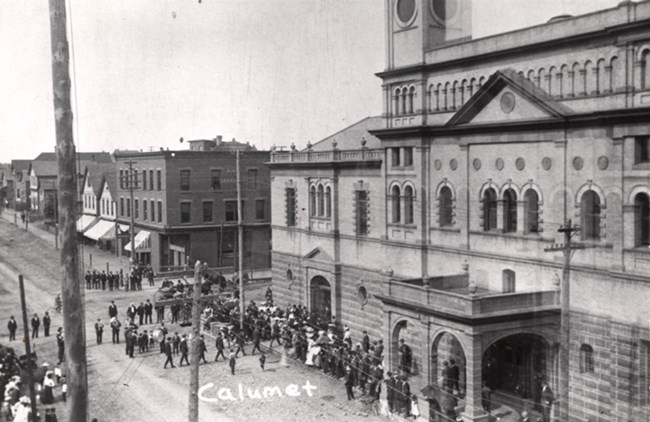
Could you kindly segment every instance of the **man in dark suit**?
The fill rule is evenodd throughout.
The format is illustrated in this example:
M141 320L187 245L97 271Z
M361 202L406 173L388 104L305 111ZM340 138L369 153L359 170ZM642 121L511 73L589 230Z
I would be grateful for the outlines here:
M171 364L172 369L176 367L173 363L173 358L172 360L173 353L172 346L171 342L167 342L165 348L166 360L164 365L164 369L166 369L168 364Z
M15 336L17 328L17 323L13 315L11 315L7 325L9 332L9 340L11 341L15 340Z
M353 375L350 367L346 368L345 380L345 384L347 395L347 399L349 400L353 400L355 399L353 389L354 381L354 377Z
M180 347L181 357L179 366L183 366L183 361L185 361L189 367L190 364L188 358L188 352L189 350L187 340L187 336L184 334L182 337L179 347Z
M364 353L368 353L370 346L370 340L366 330L363 331L362 344L362 349Z
M139 319L139 325L141 326L143 325L144 313L144 304L141 302L137 308L136 311L137 314Z
M48 311L46 311L42 320L44 329L44 336L48 337L51 323L51 319Z
M108 308L109 319L113 317L116 317L118 314L117 306L115 305L114 301L111 301L111 303Z
M220 355L221 356L226 360L225 353L224 355L224 350L225 346L224 345L224 341L222 332L219 332L219 333L215 341L215 346L217 350L217 354L215 358L215 362L217 362Z
M388 378L384 381L386 385L386 394L388 406L391 413L394 411L395 389L395 380L393 376L392 372L388 371L387 374Z
M207 349L203 335L200 335L199 342L199 351L200 355L199 362L203 361L203 363L207 363L206 359L205 358L205 354L207 351Z
M151 324L152 322L153 305L151 303L149 299L147 299L145 305L144 303L145 320L145 324Z
M38 333L40 324L40 320L37 314L34 314L34 315L31 321L32 330L33 330L32 334L32 338L38 338Z
M401 388L401 393L402 407L403 413L405 417L410 417L410 399L411 395L410 390L410 385L407 380L407 375L402 376L402 381L400 386Z
M459 385L460 371L460 370L454 359L450 359L449 375L450 381L449 385L452 390L452 391L456 391L460 393Z
M406 344L404 339L400 339L399 353L400 357L400 369L403 374L410 374L411 370L412 360L412 351L410 347Z

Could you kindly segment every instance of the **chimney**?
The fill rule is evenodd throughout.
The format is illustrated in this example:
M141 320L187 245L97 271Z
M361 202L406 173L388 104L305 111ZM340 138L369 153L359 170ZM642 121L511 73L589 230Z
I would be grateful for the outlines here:
M215 139L216 141L216 146L221 146L222 141L222 137L221 135L217 135Z

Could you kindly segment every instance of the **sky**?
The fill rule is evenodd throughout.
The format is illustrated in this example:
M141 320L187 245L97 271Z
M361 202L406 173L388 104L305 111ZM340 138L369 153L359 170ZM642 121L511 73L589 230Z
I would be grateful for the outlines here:
M212 139L218 135L256 145L259 149L315 142L370 115L382 113L381 82L374 74L385 69L384 0L200 0L100 0L67 0L73 90L74 136L78 151L113 151L117 149L187 149L178 139ZM55 150L48 1L44 0L0 0L0 49L4 56L0 63L0 162L34 158L40 153ZM474 0L472 29L475 38L542 23L554 16L567 13L576 15L617 5L621 0L546 0L542 9L539 0Z

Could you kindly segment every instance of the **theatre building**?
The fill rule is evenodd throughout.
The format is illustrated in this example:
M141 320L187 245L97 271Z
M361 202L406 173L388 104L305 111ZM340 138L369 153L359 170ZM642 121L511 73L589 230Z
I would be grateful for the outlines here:
M134 224L135 258L140 262L151 264L156 272L184 270L188 263L198 259L212 267L231 271L237 262L237 227L236 150L240 150L240 172L241 176L244 272L270 268L270 224L269 171L265 164L269 159L269 152L255 150L251 145L235 142L223 142L219 139L190 141L190 150L138 152L116 151L116 190L117 220L120 225L129 225L133 214ZM129 236L118 236L118 250L128 256L133 251Z
M533 27L482 38L472 38L470 1L386 0L386 69L377 74L383 81L384 110L381 117L366 119L305 149L272 153L273 294L281 304L298 303L350 327L358 339L363 329L387 342L385 369L398 371L398 341L403 338L415 354L409 382L429 420L446 421L450 393L457 402L456 412L466 421L488 421L482 393L491 390L492 410L540 415L543 382L553 391L552 421L646 421L650 416L650 1L624 2L613 8L579 16L562 16ZM563 288L564 254L556 245L567 243L561 229L570 223L579 229L571 240L576 250L570 254L569 288ZM447 392L442 382L443 362L455 359L460 369L460 385ZM562 317L569 321L569 365L560 366ZM568 416L560 416L564 397L561 380L569 377ZM562 297L570 298L563 316Z

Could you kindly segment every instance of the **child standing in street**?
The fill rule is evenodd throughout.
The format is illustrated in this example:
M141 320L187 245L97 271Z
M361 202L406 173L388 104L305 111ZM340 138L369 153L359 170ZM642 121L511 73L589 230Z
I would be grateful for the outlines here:
M233 349L230 349L229 360L229 365L231 370L231 374L234 375L235 375L236 358Z

